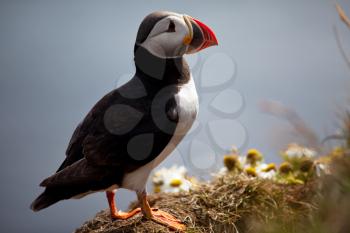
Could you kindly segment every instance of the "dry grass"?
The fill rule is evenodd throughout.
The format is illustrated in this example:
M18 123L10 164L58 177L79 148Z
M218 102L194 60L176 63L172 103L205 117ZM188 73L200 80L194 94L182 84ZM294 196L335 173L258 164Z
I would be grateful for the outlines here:
M346 25L346 26L350 28L350 20L341 6L337 3L336 4L336 8L338 12L340 18Z
M192 191L173 194L160 193L149 196L150 205L167 211L184 222L187 227L187 232L194 233L222 232L259 233L299 233L303 232L314 233L345 233L350 232L350 149L350 113L344 118L343 133L345 143L322 159L327 161L330 173L322 176L314 176L304 184L283 184L274 180L248 177L242 173L235 173L229 172L215 176L210 183L199 183ZM140 214L128 220L111 222L108 210L104 210L98 213L95 218L83 224L75 233L115 233L142 232L146 233L157 232L170 232L169 229L152 221L144 219ZM130 208L135 208L137 204L133 203Z
M151 205L167 211L184 221L187 226L187 232L237 232L253 232L254 228L260 227L262 223L266 223L274 219L281 219L287 223L294 222L297 224L297 219L303 216L307 216L314 208L311 202L315 194L314 189L316 182L310 182L304 185L289 185L279 184L273 181L254 178L250 178L244 175L225 174L214 178L212 182L200 184L192 191L187 193L171 194L162 194L150 195L149 200ZM129 232L170 232L167 228L148 220L144 219L139 215L127 221L119 221L111 222L108 211L106 210L101 212L92 220L87 222L79 229L75 232L82 233L89 233L106 232L110 233ZM253 220L255 224L251 224Z

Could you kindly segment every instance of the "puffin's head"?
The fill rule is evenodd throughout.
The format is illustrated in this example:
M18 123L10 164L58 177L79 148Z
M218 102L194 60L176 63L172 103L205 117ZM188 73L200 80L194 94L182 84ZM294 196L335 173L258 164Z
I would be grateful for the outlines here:
M198 20L186 15L163 11L158 11L148 15L142 22L137 33L136 45L141 46L157 57L167 58L178 57L183 55L197 52L210 46L217 45L218 43L214 32L206 25Z

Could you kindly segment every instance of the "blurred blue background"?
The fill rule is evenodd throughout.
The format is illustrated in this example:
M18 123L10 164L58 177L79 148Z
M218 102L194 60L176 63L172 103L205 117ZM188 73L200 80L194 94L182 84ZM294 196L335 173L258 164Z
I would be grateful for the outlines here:
M231 120L245 128L242 150L252 147L258 148L265 154L266 160L273 161L278 160L277 151L292 138L282 137L278 132L289 127L288 123L271 116L261 113L257 105L262 100L271 99L276 100L295 110L321 138L336 130L336 114L344 103L348 103L349 71L336 43L334 28L338 31L346 52L350 54L350 32L339 20L333 1L319 0L279 0L223 1L219 3L212 1L109 1L32 1L0 0L0 179L1 183L0 218L2 232L71 232L99 210L108 206L103 193L95 194L78 201L61 202L39 213L33 213L29 208L30 203L41 191L37 183L55 171L64 158L64 153L73 130L98 99L117 86L119 78L133 72L133 46L139 24L146 15L155 10L167 10L187 14L197 18L209 25L216 32L220 45L209 49L191 60L195 65L194 77L198 83L201 76L211 74L220 77L227 67L213 58L217 53L231 58L234 81L229 86L244 98L244 106ZM207 92L199 87L199 93L203 100L200 106L200 120L202 124L210 120L221 118L220 113L213 118L206 104L225 87L221 87ZM222 139L221 148L208 146L218 154L236 144L242 133L228 128L215 133L215 137ZM118 205L124 210L135 196L131 191L118 191ZM166 160L161 166L168 166L174 163L181 163L186 149ZM338 1L350 16L350 1ZM203 155L200 160L207 161L214 160Z

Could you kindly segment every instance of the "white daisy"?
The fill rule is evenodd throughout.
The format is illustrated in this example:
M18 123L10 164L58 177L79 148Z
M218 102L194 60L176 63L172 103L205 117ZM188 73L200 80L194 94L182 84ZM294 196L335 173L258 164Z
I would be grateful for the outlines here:
M284 152L288 157L294 157L298 158L305 157L311 158L316 156L317 154L318 153L314 150L306 147L299 146L298 144L290 144Z
M256 167L257 176L264 179L273 179L275 177L276 173L276 165L273 163L268 164L264 163L262 163Z
M187 191L191 188L192 184L187 178L187 171L185 167L183 166L179 167L175 165L170 168L162 168L154 173L152 179L153 184L154 188L154 192L158 193L159 192L173 193L183 191Z

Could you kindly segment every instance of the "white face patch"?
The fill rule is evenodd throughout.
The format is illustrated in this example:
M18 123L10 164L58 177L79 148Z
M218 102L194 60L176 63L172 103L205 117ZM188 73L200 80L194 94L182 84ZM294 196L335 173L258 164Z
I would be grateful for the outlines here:
M178 14L174 14L163 19L156 23L152 30L145 41L140 45L156 56L164 58L169 58L182 56L186 51L188 46L183 43L185 36L189 34L189 29L182 15Z

